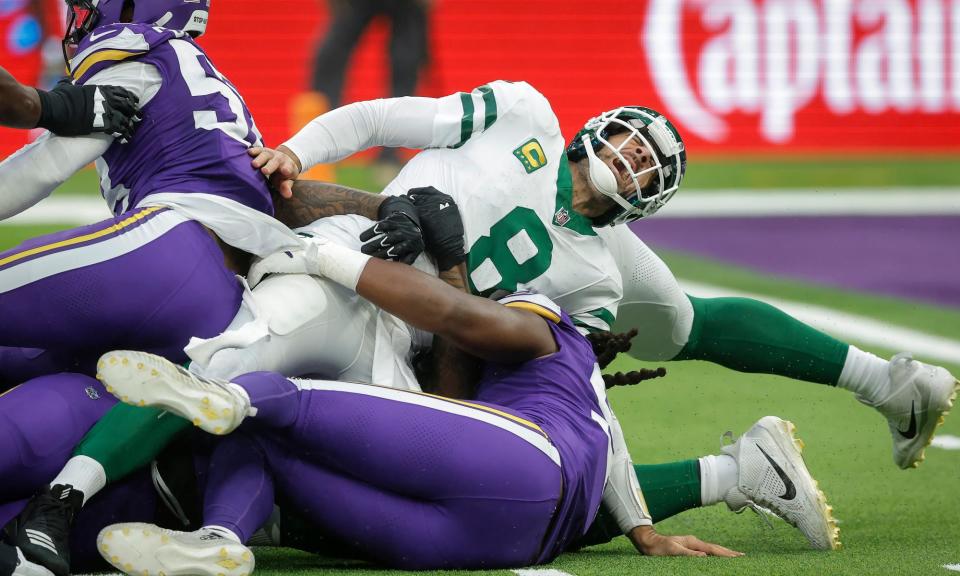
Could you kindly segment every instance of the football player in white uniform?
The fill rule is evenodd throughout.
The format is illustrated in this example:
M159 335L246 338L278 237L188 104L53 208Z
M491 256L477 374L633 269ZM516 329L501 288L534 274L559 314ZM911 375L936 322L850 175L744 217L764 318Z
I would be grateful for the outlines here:
M452 196L464 214L470 290L481 295L525 285L548 296L566 310L583 330L643 327L630 354L644 360L708 360L739 371L770 373L849 389L863 403L878 409L887 419L894 440L893 459L901 469L918 466L939 422L952 406L960 383L947 371L898 354L889 362L821 333L763 302L742 298L704 299L686 295L662 260L622 224L655 213L679 189L687 159L682 139L669 121L655 111L640 107L621 107L594 118L566 145L557 119L545 97L527 84L496 81L471 91L437 99L413 97L357 102L320 116L277 150L251 149L255 164L286 193L300 172L319 163L334 162L373 146L422 148L383 193L396 196L411 189L432 186Z

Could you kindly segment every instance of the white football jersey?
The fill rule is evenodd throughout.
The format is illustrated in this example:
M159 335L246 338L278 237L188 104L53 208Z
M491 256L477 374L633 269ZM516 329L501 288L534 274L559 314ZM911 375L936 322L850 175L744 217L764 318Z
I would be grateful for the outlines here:
M460 93L440 99L443 118L434 121L432 141L451 145L419 152L387 187L385 194L400 195L412 188L431 186L452 196L459 206L465 229L470 287L474 293L487 295L497 290L516 291L521 285L548 296L570 314L581 329L610 330L622 295L620 270L603 241L586 218L572 211L572 186L563 137L557 119L545 97L527 83L496 81L468 93Z

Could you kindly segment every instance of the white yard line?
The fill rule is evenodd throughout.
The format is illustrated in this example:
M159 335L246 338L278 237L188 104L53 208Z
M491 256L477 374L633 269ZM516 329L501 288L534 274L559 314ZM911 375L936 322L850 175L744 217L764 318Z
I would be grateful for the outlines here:
M112 216L103 199L98 196L82 196L78 197L66 196L55 196L44 200L32 208L10 219L0 222L3 225L16 225L91 224Z
M948 570L960 572L960 564L947 564L942 567Z
M895 192L839 191L835 194L820 192L805 194L795 191L772 190L744 193L736 192L685 192L672 201L669 209L663 212L677 212L672 215L734 215L732 208L738 209L737 215L760 215L759 206L772 213L797 214L809 209L829 207L836 211L856 208L861 214L883 211L899 214L910 213L960 214L960 189L902 189ZM867 345L878 346L891 350L914 351L919 357L960 364L960 342L868 318L838 311L828 308L739 292L725 288L688 282L681 282L687 290L701 296L738 295L758 298L774 305L816 327L839 337ZM51 197L21 215L0 224L92 223L110 216L102 200L94 197Z
M808 216L881 216L960 215L960 188L885 188L881 189L837 189L833 190L771 189L750 191L728 190L705 191L683 190L663 209L653 218L725 217Z
M960 215L960 188L886 188L882 189L768 189L748 191L734 190L683 190L655 218L798 216L835 215L866 216L871 215L907 216L930 215ZM89 196L54 196L44 200L33 208L0 224L36 225L41 224L83 224L95 222L109 216L103 200L92 191Z
M932 446L948 450L960 450L960 437L952 435L936 435L931 443Z
M888 350L914 352L919 359L936 360L960 364L960 341L938 336L869 318L839 311L830 308L738 291L718 286L689 282L681 279L680 283L686 292L703 297L738 296L759 299L781 309L808 324L839 338L858 344L881 347Z

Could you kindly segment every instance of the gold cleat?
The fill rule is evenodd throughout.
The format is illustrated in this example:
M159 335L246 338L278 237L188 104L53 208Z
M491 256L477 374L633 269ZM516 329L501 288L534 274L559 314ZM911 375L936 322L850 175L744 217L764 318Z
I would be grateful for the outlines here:
M246 417L250 411L249 398L227 382L205 378L192 374L186 369L155 355L133 351L117 351L106 354L102 359L107 365L101 372L102 380L108 391L126 403L136 406L148 406L157 407L182 417L207 432L220 435L232 432Z
M98 544L102 546L103 540L112 539L111 556L103 555L115 567L132 576L189 576L248 576L254 571L255 559L249 548L216 531L202 530L195 532L176 532L148 524L123 524L106 527L98 537Z
M722 451L735 459L738 467L738 485L723 497L730 510L739 511L749 506L754 509L765 508L802 532L813 548L824 550L836 550L840 548L839 532L833 511L817 482L810 474L802 457L804 444L796 435L796 426L791 422L767 415L756 423L734 443L722 447Z
M924 460L926 448L931 444L937 430L943 423L955 404L960 386L960 382L944 368L913 360L909 354L898 354L891 359L889 368L890 384L882 395L870 399L858 395L858 400L877 409L887 420L893 443L893 458L898 467L905 469L917 468Z

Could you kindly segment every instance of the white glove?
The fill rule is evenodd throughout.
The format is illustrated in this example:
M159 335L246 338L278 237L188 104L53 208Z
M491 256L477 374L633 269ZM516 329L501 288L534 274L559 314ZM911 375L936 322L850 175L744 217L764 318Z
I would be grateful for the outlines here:
M305 274L327 278L355 291L361 274L370 256L319 237L313 237L305 240L305 249L285 251L270 255L253 263L248 274L248 281L252 287L259 283L265 275L270 273Z
M251 288L256 287L265 275L278 273L287 274L309 274L305 250L301 248L274 253L263 258L256 258L251 265L246 278Z

